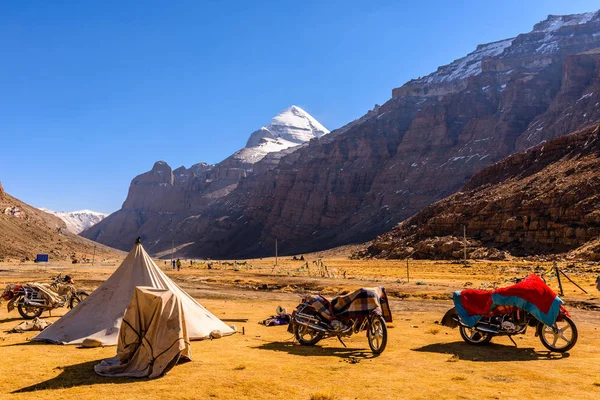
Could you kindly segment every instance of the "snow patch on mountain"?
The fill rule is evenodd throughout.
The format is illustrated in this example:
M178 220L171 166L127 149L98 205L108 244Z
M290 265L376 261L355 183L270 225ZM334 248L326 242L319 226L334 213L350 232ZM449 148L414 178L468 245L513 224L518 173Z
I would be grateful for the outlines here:
M519 45L511 46L515 38L509 39L486 44L479 45L474 52L447 65L439 67L438 70L422 78L412 81L412 83L423 84L434 84L447 83L466 79L472 76L479 75L482 71L482 60L489 58L501 58L514 51L519 51ZM564 16L549 15L546 20L539 23L534 26L533 32L541 34L536 52L542 54L552 53L561 50L558 43L561 35L561 28L568 26L581 25L600 21L600 11Z
M462 58L456 60L450 64L441 67L435 72L416 81L429 84L442 83L465 79L471 76L480 74L482 70L482 60L485 58L494 57L499 55L512 44L514 38L509 39L481 45L478 46L475 51Z
M329 133L329 130L308 113L299 107L292 105L273 118L269 124L252 133L248 140L245 148L233 154L232 157L244 163L253 164L259 161L268 154L304 144L312 139L321 137Z
M64 221L69 231L75 234L78 234L96 224L108 216L108 214L89 210L84 210L69 212L60 211L60 212L55 211L43 208L38 208L42 211L56 216Z
M545 35L539 40L540 45L536 50L537 53L545 54L555 52L560 50L559 42L561 35L560 31L562 27L586 24L590 22L600 20L600 12L590 12L588 13L578 14L563 16L549 15L547 19L539 23L534 26L533 32L544 33Z
M533 31L536 32L543 32L550 33L554 32L558 30L564 26L568 26L585 24L595 19L598 15L598 11L585 13L569 15L549 15L547 19L535 25Z

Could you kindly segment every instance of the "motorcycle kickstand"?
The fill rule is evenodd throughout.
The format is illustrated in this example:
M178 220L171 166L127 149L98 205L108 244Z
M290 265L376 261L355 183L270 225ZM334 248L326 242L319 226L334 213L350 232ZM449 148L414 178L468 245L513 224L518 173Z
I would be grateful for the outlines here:
M512 341L516 348L517 347L518 347L517 343L513 340L512 335L509 335L508 338Z
M340 336L337 336L337 337L340 342L344 347L344 348L348 348L347 347L343 341Z

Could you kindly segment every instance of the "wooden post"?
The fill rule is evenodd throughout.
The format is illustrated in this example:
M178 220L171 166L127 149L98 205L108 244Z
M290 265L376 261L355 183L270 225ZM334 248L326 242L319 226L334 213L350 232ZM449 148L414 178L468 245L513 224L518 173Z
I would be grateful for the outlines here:
M411 282L410 281L409 268L409 260L407 257L406 261L406 265L407 279L407 283Z
M466 230L466 225L463 225L463 229L464 245L464 261L465 267L467 264L467 247Z
M562 286L559 268L558 269L558 264L555 260L554 265L554 267L557 278L558 283L559 287L559 294L560 296L564 296L563 288Z
M94 266L95 259L96 245L94 245L93 256L92 262L92 266Z
M560 273L564 275L565 279L566 278L572 283L576 286L586 294L588 294L588 292L572 280L564 271L560 270L559 271Z
M275 243L275 253L276 261L275 265L278 265L278 241L276 238Z

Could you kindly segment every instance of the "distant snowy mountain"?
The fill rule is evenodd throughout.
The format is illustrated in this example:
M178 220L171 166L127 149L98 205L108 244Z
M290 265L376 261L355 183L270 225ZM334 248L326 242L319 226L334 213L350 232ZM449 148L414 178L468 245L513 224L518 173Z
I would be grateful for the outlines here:
M66 224L68 230L76 235L104 219L109 214L87 210L83 210L71 212L59 212L50 210L43 208L38 208L45 212L56 216L62 219Z
M245 148L238 151L231 156L233 160L241 162L245 164L253 164L264 158L267 154L280 151L288 148L301 145L315 138L321 137L330 131L326 128L307 112L299 107L292 105L273 118L269 124L252 133L248 140Z

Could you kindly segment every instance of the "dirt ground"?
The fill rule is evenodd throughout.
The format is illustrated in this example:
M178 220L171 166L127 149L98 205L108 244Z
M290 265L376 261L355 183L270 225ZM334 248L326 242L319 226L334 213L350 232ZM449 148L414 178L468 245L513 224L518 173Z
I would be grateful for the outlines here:
M173 272L161 261L157 262L175 281L221 319L248 318L246 323L233 322L242 333L216 340L192 342L193 361L176 366L167 376L154 380L99 378L92 369L96 363L115 354L116 347L85 349L69 346L29 343L33 333L6 333L21 321L16 310L8 315L4 303L0 308L0 399L18 399L31 395L44 399L93 399L111 397L122 399L204 398L231 399L288 399L463 398L493 399L554 397L591 399L600 397L600 299L593 283L600 270L596 264L560 265L574 281L588 291L587 295L563 279L565 299L579 330L579 342L568 354L548 353L531 331L515 338L518 348L507 338L495 338L490 346L474 347L463 343L458 332L437 324L450 305L451 291L467 287L490 287L508 284L508 279L546 270L551 264L528 262L473 262L470 267L450 262L409 262L410 282L406 281L406 261L357 261L340 258L324 259L321 268L314 258L308 260L309 268L301 267L303 262L280 258L277 267L272 259L222 263L185 263L182 272ZM297 294L309 291L332 295L363 286L384 285L390 295L394 322L390 324L388 347L380 357L372 357L364 333L344 340L347 348L335 339L327 339L312 348L295 344L285 327L265 327L257 323L273 314L279 304L291 311L298 302ZM53 265L0 265L0 286L13 282L45 280L57 272L69 273L82 288L93 290L114 271L115 266ZM66 313L65 309L44 317L51 321ZM554 289L557 283L555 278L549 281Z

